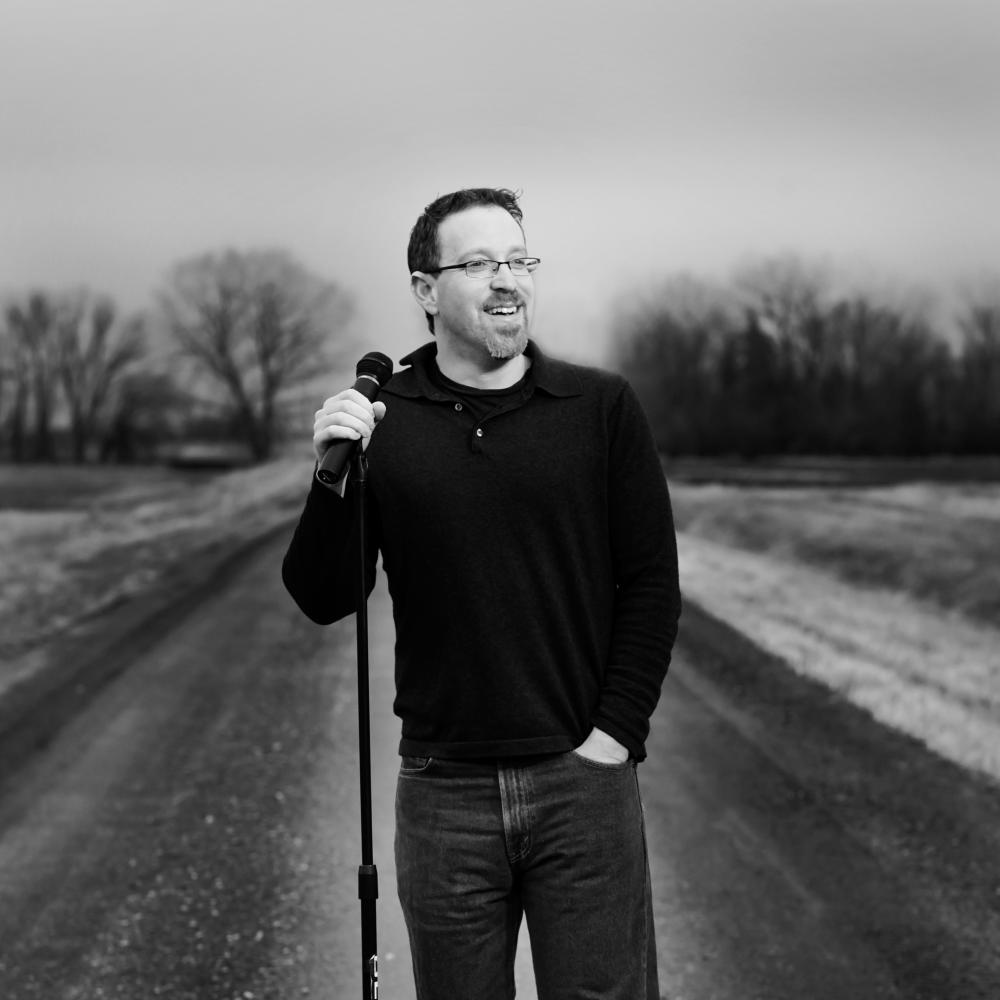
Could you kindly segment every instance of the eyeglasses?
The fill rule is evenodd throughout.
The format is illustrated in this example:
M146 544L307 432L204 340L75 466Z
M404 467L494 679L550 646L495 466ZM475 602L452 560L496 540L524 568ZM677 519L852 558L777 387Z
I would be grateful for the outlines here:
M464 269L466 276L472 278L478 278L496 275L501 265L506 263L512 275L519 276L524 276L534 271L541 261L536 257L520 257L505 261L500 261L484 259L475 259L464 263L442 266L435 269L433 273L442 271Z

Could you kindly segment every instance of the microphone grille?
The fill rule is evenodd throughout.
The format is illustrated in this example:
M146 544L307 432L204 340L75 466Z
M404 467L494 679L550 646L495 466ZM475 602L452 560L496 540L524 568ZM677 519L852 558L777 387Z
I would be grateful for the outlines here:
M369 352L358 363L356 369L356 376L367 375L375 379L379 386L385 385L394 370L392 360L384 354L377 352Z

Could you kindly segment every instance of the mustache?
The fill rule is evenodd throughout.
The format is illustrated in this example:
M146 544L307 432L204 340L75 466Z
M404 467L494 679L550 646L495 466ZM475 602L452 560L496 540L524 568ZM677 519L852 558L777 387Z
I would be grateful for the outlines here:
M518 306L523 305L523 300L518 294L512 294L493 298L484 304L484 309L494 308L508 306Z

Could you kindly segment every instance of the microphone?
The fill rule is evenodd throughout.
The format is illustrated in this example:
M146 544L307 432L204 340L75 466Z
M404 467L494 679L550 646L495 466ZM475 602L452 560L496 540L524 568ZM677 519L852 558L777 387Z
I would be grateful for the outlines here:
M356 365L356 380L352 388L360 393L371 402L375 400L381 388L393 373L393 364L390 358L380 352L369 352ZM356 439L338 439L328 446L319 464L316 475L326 485L335 485L342 478L344 470L360 441Z

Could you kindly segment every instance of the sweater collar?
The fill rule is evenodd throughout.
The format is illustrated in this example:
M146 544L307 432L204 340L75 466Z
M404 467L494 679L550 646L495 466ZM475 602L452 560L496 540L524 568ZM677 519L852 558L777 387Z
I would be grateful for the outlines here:
M399 360L400 365L409 366L396 372L386 385L384 391L400 396L414 398L423 397L434 400L445 400L449 398L431 380L429 369L437 352L437 344L432 340ZM529 341L524 354L532 360L531 372L535 387L553 396L560 397L569 397L581 394L582 390L577 376L568 364L548 358L533 341Z

